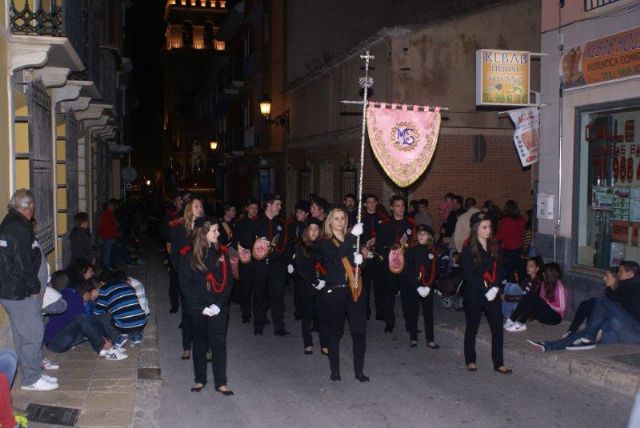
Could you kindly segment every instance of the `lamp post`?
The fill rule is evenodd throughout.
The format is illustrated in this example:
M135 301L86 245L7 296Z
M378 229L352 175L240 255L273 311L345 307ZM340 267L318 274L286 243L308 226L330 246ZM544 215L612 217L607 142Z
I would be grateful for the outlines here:
M260 111L262 115L265 119L266 124L271 125L281 126L285 128L288 134L289 132L289 111L288 109L281 114L272 119L270 117L272 104L271 99L267 94L264 94L259 101Z

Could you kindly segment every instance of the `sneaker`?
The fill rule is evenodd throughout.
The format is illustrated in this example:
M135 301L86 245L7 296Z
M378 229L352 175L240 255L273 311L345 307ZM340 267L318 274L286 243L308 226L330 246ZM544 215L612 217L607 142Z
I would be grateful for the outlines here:
M99 354L100 357L104 357L107 360L123 360L128 358L128 355L121 351L112 347L111 349L107 350L101 350Z
M31 385L21 386L21 390L34 391L51 391L56 389L59 387L57 383L50 382L41 376L35 383Z
M503 327L506 331L507 330L513 326L514 322L509 318L507 318L504 322Z
M566 347L565 349L571 351L588 350L593 349L597 346L594 343L589 340L584 338L581 338L576 340L573 344Z
M574 333L572 331L568 331L560 337L563 339L566 338L572 334Z
M547 351L546 347L543 342L536 341L532 340L526 340L527 343L535 348L540 351L545 352Z
M57 370L60 368L59 364L52 361L45 357L44 357L41 364L42 368L46 370Z
M124 347L128 341L129 339L128 335L126 334L122 334L117 337L115 343L112 345L117 348L124 349Z
M58 379L55 377L44 374L43 374L40 376L46 380L51 383L56 384L58 383Z
M131 334L130 337L132 344L133 345L131 346L140 344L142 341L142 335L140 334Z
M506 331L511 332L522 332L527 330L527 328L525 324L522 324L518 322L514 322L512 325L507 328L505 328Z

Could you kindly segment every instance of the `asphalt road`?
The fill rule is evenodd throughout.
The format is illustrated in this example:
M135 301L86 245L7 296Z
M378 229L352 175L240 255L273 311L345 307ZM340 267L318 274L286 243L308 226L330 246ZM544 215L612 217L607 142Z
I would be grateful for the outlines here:
M164 427L507 427L626 427L632 405L632 398L580 382L568 376L552 375L524 362L508 361L515 373L509 377L492 371L488 349L478 348L479 372L469 374L464 368L461 339L436 333L441 350L428 350L422 337L417 349L408 348L408 336L399 330L390 335L383 334L383 323L376 321L369 322L365 371L372 381L364 385L354 379L351 361L351 341L348 331L343 339L341 360L342 382L330 382L328 361L316 347L312 356L303 355L299 324L292 319L292 306L288 305L287 329L294 333L287 337L276 337L267 329L264 336L253 336L252 327L240 323L239 307L233 305L228 337L228 385L237 393L232 397L226 397L214 391L211 371L208 386L200 393L189 392L193 382L192 361L180 361L181 346L178 314L168 314L166 283L160 283L158 317L160 359L164 386L159 410L155 413L157 426Z

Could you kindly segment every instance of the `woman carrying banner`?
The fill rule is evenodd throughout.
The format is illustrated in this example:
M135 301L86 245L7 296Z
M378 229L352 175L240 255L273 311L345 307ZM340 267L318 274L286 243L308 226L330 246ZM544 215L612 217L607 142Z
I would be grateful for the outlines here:
M301 328L304 346L304 354L309 355L313 353L313 348L312 327L316 304L316 300L321 280L318 279L317 266L320 260L320 255L318 247L318 239L321 232L322 222L315 218L311 218L301 234L301 241L295 248L295 254L293 260L294 267L293 277L296 282L296 287L299 291L301 311ZM320 329L320 343L323 355L329 352L327 350L326 339L324 329ZM327 324L323 322L323 326Z
M356 250L357 237L363 233L363 226L361 222L354 226L349 234L347 234L347 212L341 208L334 208L328 215L324 226L323 237L318 244L324 264L324 280L320 280L316 288L321 291L320 298L328 331L327 343L329 350L329 358L331 373L330 379L334 381L341 380L339 364L340 350L340 342L344 329L345 318L348 318L353 342L353 360L355 376L360 382L367 382L370 380L363 372L366 343L366 295L355 296L354 292L363 292L361 283L357 288L354 282L354 269L360 266L364 257Z
M203 217L196 220L193 235L192 248L187 246L187 252L180 262L180 282L184 296L186 313L191 327L194 341L193 348L193 361L195 376L195 385L191 388L191 392L200 392L207 384L207 351L213 350L213 374L216 390L224 395L234 395L227 385L226 368L226 345L229 310L229 299L233 283L231 264L226 247L217 244L220 233L218 220Z
M475 344L482 313L484 311L491 330L492 342L492 357L494 370L503 374L509 374L513 371L505 367L503 359L503 341L502 318L500 301L497 297L502 273L502 261L496 241L492 236L491 219L488 214L480 212L474 214L470 220L470 235L467 243L464 247L461 256L461 261L465 283L463 298L466 321L464 344L464 351L467 370L473 372L477 371Z

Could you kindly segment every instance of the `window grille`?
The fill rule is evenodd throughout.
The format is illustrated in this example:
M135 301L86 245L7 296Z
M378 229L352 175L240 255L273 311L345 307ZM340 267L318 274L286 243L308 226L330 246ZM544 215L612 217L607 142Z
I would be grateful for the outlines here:
M586 11L590 11L607 5L618 1L620 0L584 0L584 10Z
M54 190L53 167L53 148L51 138L51 102L46 87L38 80L29 85L28 91L29 105L29 134L30 156L30 186L35 198L35 207L36 233L42 249L46 255L54 249L54 211L53 194Z
M348 158L341 166L340 171L340 177L341 193L340 197L344 198L345 194L353 194L357 197L357 191L356 193L357 185L357 166Z
M305 160L299 169L299 200L309 200L309 196L312 192L312 181L313 183L312 174L312 170L310 166Z

